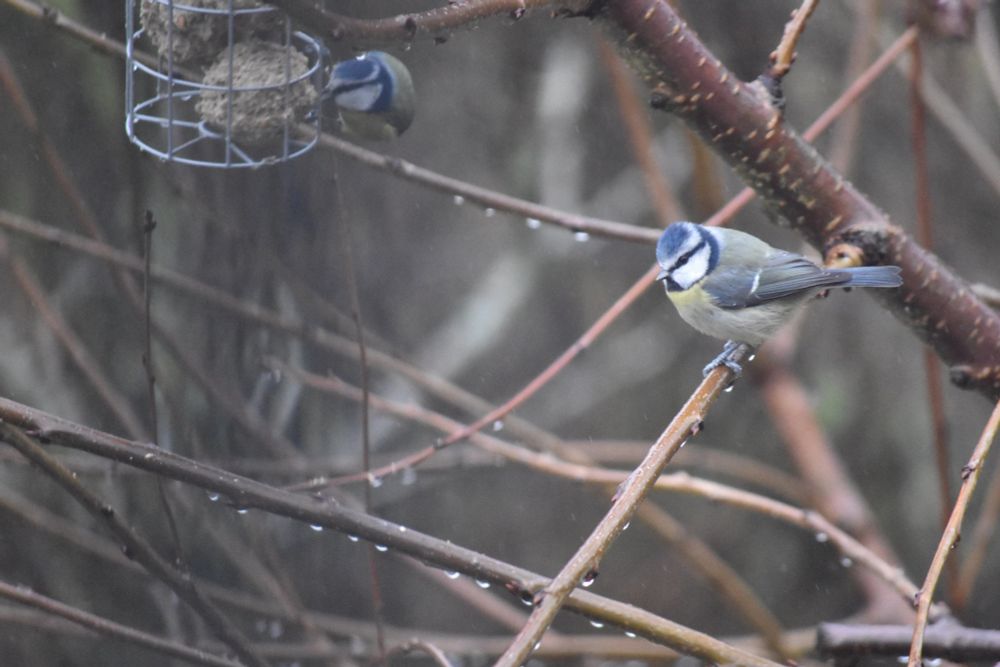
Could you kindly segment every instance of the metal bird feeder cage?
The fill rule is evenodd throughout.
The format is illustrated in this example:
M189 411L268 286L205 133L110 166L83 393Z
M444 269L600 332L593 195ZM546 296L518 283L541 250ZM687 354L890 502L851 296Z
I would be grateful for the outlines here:
M255 168L285 161L307 153L315 146L320 136L322 78L325 71L326 51L319 40L293 29L286 13L256 0L130 0L126 4L126 134L133 143L163 160L204 167L227 168ZM136 49L140 42L147 50Z

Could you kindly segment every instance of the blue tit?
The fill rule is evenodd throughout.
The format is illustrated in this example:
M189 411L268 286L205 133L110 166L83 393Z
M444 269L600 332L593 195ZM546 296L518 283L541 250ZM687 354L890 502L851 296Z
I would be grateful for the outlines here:
M862 287L893 288L901 286L900 268L895 266L876 266L849 268L824 268L800 255L774 248L756 237L737 230L709 227L689 222L676 222L667 227L658 241L656 255L661 270L656 279L664 282L667 294L684 320L696 329L711 336L727 340L723 353L705 368L705 375L718 365L727 365L739 376L741 368L729 356L741 342L755 348L791 318L795 309L813 296L831 287Z
M361 138L377 140L391 140L403 133L411 124L415 111L415 94L412 78L406 66L398 59L387 53L379 51L369 51L349 60L342 61L333 65L330 78L323 95L335 104L345 131Z

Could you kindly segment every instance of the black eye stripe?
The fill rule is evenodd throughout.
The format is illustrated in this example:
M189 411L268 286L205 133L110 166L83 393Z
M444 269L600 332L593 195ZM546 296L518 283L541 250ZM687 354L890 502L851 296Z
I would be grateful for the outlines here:
M680 268L686 264L693 256L697 252L707 244L703 239L699 244L676 260L670 269L671 272Z

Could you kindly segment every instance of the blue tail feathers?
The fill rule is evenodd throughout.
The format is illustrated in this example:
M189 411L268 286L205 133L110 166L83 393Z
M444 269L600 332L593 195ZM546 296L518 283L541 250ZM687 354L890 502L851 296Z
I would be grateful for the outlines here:
M867 266L846 269L842 270L850 274L850 281L840 286L847 287L895 288L902 285L901 270L899 266Z

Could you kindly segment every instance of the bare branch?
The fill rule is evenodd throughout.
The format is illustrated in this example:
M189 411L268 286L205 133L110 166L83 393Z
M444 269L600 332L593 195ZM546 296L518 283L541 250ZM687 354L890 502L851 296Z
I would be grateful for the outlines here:
M396 176L456 197L456 201L473 203L483 207L522 215L527 219L550 223L573 232L584 232L590 235L646 244L655 244L662 230L568 213L484 188L437 173L404 160L372 151L325 132L320 138L321 145L369 166L391 173Z
M550 625L572 591L579 585L585 585L596 577L603 556L627 524L665 466L690 437L698 432L709 408L733 378L731 369L719 367L709 374L673 419L650 449L645 458L622 485L616 494L611 508L600 521L587 539L536 599L540 598L528 621L504 654L496 663L496 667L518 667L527 659ZM748 347L742 344L736 358L737 363L748 353Z
M8 263L16 283L31 303L46 325L65 350L69 357L130 437L138 439L148 439L148 433L128 399L116 386L78 335L62 316L58 309L47 296L25 261L18 257L11 256L6 241L0 238L0 258Z
M821 427L804 389L780 358L765 346L751 370L751 376L760 386L760 392L777 430L811 494L811 505L835 524L845 528L867 547L891 564L898 564L899 560L880 529L866 500L852 480ZM870 607L879 609L879 620L907 620L912 612L908 601L902 601L885 579L864 568L855 570L854 576L865 593Z
M983 467L1000 426L1000 403L998 401L969 460L962 470L963 482L951 514L929 568L923 585L917 597L917 616L909 652L909 667L920 667L923 647L923 639L936 586L948 556L959 540L963 520Z
M735 571L704 542L688 532L681 523L655 505L646 503L638 507L635 516L676 548L687 559L689 564L722 594L762 636L769 647L779 656L791 657L782 638L782 627L777 618ZM627 482L628 474L593 467L590 458L548 435L545 442L550 453L542 454L482 433L472 433L469 437L471 442L485 451L501 456L541 472L574 480L591 482L604 486L613 503L619 494L614 488ZM375 409L449 433L461 430L462 425L449 418L419 406L401 404L373 394L370 398ZM312 388L358 401L364 400L361 390L333 376L320 376L284 364L275 359L267 359L267 363ZM378 469L394 473L403 465L413 465L413 461L432 453L425 449ZM663 476L656 480L654 487L658 489L680 490L674 485L680 480ZM345 476L329 481L338 483L358 476ZM561 456L564 460L555 459L552 455Z
M891 563L819 513L803 509L750 492L736 489L726 485L694 477L684 472L661 475L654 483L654 489L690 494L762 514L809 531L820 541L828 541L837 547L848 565L860 564L888 584L909 604L918 590L898 566ZM566 460L560 460L547 453L535 452L482 433L470 434L470 441L485 451L544 473L579 482L619 487L629 479L627 471L611 470L595 467L568 449L559 452ZM453 420L419 406L402 404L373 395L371 399L373 407L402 419L411 420L445 432L456 430L460 425ZM340 395L355 401L361 401L361 390L333 376L320 376L280 364L285 371L310 387ZM951 614L945 605L935 605L933 612L935 620ZM869 538L870 543L880 552L885 550ZM644 446L643 455L650 448Z
M323 10L308 0L270 0L271 3L281 8L294 18L316 30L328 34L333 40L349 42L356 45L368 45L390 43L408 43L421 38L433 38L440 42L446 40L454 30L470 29L483 19L500 15L506 15L515 20L519 19L530 9L557 5L561 11L571 13L590 4L590 0L467 0L460 2L449 2L443 6L426 11L368 20L341 15Z
M214 667L240 667L243 663L234 661L152 635L81 610L20 586L13 586L5 582L0 582L0 597L19 602L39 609L50 615L60 617L107 637L124 641L196 664Z
M535 573L410 529L401 530L399 525L321 498L287 492L152 446L131 442L33 409L0 397L0 426L9 434L11 427L28 431L41 441L84 451L224 495L241 508L255 508L311 525L317 525L360 537L440 567L465 572L476 579L500 584L519 594L544 589L549 580ZM568 596L566 608L674 648L681 652L715 662L771 667L777 664L635 607L577 589ZM717 381L724 371L712 375Z
M823 656L847 658L874 655L897 657L906 654L912 635L912 627L908 625L848 625L836 623L821 623L817 629L817 649ZM935 657L958 662L985 661L996 661L1000 655L1000 631L967 628L951 623L943 623L927 628L924 639L925 654L929 657Z
M934 250L932 222L931 188L926 136L926 111L923 96L923 55L920 40L916 40L911 47L911 68L909 78L912 115L911 126L911 140L913 151L913 162L916 190L916 203L917 241L928 250ZM924 347L923 356L928 405L932 424L932 440L937 470L939 499L940 525L943 531L948 523L948 508L951 502L952 494L949 476L950 472L947 429L940 366L938 360L930 348ZM957 563L953 560L948 563L948 580L953 594L957 575Z
M968 543L968 554L962 562L954 594L956 606L961 607L965 605L974 590L975 582L986 559L990 542L1000 521L1000 466L996 466L988 486L985 499Z
M615 97L617 107L628 136L630 150L642 174L646 189L661 227L665 227L675 221L682 219L682 214L676 197L662 170L656 163L652 148L654 144L653 131L647 108L639 103L636 87L631 79L631 74L617 53L604 37L598 36L596 40L599 55L610 80Z
M427 654L438 667L454 667L445 654L440 648L425 640L414 638L390 649L384 658L397 654L408 654L416 652L422 652Z
M80 483L69 469L49 454L34 440L26 435L19 427L4 420L0 425L0 437L19 451L53 479L99 521L103 522L123 545L127 551L126 555L143 565L148 571L165 584L198 613L215 634L221 639L245 662L256 667L268 667L267 662L257 654L241 631L209 601L203 596L188 576L175 568L160 556L152 547L121 519L113 508Z
M791 17L786 26L780 43L770 55L769 59L771 65L765 76L769 77L778 84L790 70L797 55L796 49L799 41L805 30L806 24L809 18L818 6L819 0L804 0L801 7L793 11Z

